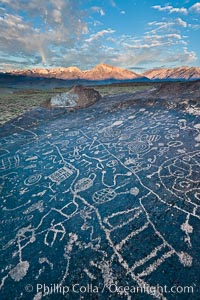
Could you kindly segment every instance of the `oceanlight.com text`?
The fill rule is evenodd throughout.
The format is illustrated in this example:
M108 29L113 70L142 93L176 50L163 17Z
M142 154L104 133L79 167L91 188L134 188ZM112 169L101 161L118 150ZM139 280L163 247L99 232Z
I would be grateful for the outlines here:
M163 294L194 294L196 291L194 286L185 286L175 285L170 287L166 285L160 286L162 285L151 286L147 284L140 286L127 286L129 285L121 286L117 285L113 283L113 284L101 286L97 286L91 283L83 285L77 283L71 285L49 284L44 284L40 283L35 286L29 284L25 286L25 290L29 293L34 292L44 295L60 294L64 295L71 294L88 294L86 293L95 294L100 294L107 290L110 294L116 294L114 293L127 295L146 294L154 295Z

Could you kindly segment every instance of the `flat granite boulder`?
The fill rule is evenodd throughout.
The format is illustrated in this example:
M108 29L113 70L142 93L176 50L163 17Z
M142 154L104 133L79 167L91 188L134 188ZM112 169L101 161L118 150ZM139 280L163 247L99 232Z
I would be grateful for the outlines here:
M51 108L52 107L67 107L82 108L87 107L93 104L99 100L101 99L101 94L100 96L99 92L92 88L84 87L80 85L77 85L72 88L69 92L62 93L52 97L50 101Z

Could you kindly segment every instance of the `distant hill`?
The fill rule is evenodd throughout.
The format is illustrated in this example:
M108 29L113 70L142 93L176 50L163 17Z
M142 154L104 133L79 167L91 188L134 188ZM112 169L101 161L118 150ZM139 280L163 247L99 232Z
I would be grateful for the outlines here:
M144 72L142 75L152 80L159 79L167 80L173 79L192 80L199 79L200 77L200 67L190 67L184 66L182 67L172 68L168 68L154 69Z
M85 79L92 80L103 80L111 78L121 80L125 80L138 79L142 77L142 76L138 74L131 71L119 68L105 64L100 64L90 70L86 71L83 72L83 76Z
M71 87L75 85L90 86L101 85L120 84L143 83L147 84L148 82L152 82L148 79L143 77L129 80L130 79L122 80L112 79L99 80L73 79L63 79L51 78L21 75L19 75L15 74L15 75L4 73L0 73L0 88L5 88L10 87L8 88L29 89L40 89L45 90L55 88L62 88Z
M89 70L83 71L76 67L72 67L64 68L64 67L49 69L38 68L25 70L14 70L7 73L13 75L21 75L30 77L55 78L55 79L74 80L78 79L85 80L106 80L110 79L121 80L125 80L140 79L144 77L131 71L119 68L105 64L100 64Z

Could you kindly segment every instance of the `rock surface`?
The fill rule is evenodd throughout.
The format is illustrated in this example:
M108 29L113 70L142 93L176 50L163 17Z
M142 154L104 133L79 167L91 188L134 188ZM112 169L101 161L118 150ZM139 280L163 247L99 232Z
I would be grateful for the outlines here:
M62 93L55 96L51 98L50 103L52 107L67 107L82 108L87 107L93 104L99 100L100 100L101 96L98 91L97 91L92 88L85 87L81 86L75 86L68 92Z
M0 225L1 239L1 260L0 299L46 300L79 299L123 299L152 300L156 299L177 300L199 300L200 264L200 205L199 171L200 159L200 124L199 117L177 107L165 107L171 100L172 92L168 95L168 99L162 98L155 89L150 93L139 92L134 94L109 95L88 108L70 113L64 108L50 109L40 108L30 111L0 128L0 195L2 200ZM161 85L159 91L167 95L169 87ZM190 101L198 100L191 93L185 100ZM179 292L182 287L188 287L185 294ZM37 285L42 286L42 290L36 291ZM47 288L52 289L52 293L46 293ZM140 291L134 296L134 288ZM174 100L179 97L175 92ZM185 90L189 91L189 86L185 86Z

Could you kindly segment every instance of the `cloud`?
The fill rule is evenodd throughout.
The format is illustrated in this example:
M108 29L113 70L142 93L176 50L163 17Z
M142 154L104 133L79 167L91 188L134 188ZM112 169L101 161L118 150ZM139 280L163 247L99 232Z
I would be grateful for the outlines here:
M113 64L113 58L115 58L117 54L116 50L110 47L102 45L102 43L100 47L97 40L92 43L86 43L81 45L80 48L74 48L72 49L68 48L62 56L62 60L65 64L66 65L76 65L80 68L84 70L84 69L88 69L94 67L94 65L101 63L104 63ZM53 60L53 64L56 65L60 62L60 58L56 55ZM92 54L92 58L91 60L91 56Z
M127 13L123 10L119 12L121 13L120 14L126 15L125 14Z
M200 24L189 24L188 26L191 28L195 30L199 30L200 28Z
M179 53L174 53L165 58L162 59L162 62L165 63L169 64L170 63L177 63L177 62L182 65L188 65L195 62L197 59L196 53L194 51L190 51L186 48L184 48L182 53L178 52Z
M85 11L80 10L81 0L74 1L72 0L57 0L56 2L52 0L47 1L35 0L30 1L16 0L2 0L3 3L6 9L0 18L1 35L0 36L0 50L10 55L16 55L17 58L31 55L37 58L40 57L41 63L46 64L49 62L54 54L53 49L57 47L66 49L67 47L71 47L81 40L82 36L88 33L88 26L84 19L85 17ZM20 14L23 10L23 15ZM7 13L9 11L13 13Z
M183 8L176 8L172 6L168 5L167 6L163 6L163 7L159 5L156 5L151 7L159 11L166 11L170 13L170 14L173 13L179 13L186 14L188 13L187 9L182 7Z
M200 2L197 2L197 3L192 6L191 6L189 10L192 12L194 12L200 14Z
M98 13L102 16L106 15L105 14L105 11L100 7L96 6L92 6L94 7L91 7L91 10Z
M18 0L3 0L5 7L5 12L3 9L0 19L1 34L0 37L0 58L4 66L9 68L11 63L15 69L23 66L26 68L33 65L41 67L76 65L83 68L92 66L96 63L110 61L115 56L115 52L110 46L106 46L104 41L116 31L110 28L105 29L89 34L89 30L96 29L93 23L86 22L87 12L80 9L82 0L57 0L56 2L52 0L47 1L35 0L30 1ZM103 10L99 7L93 7L90 11L90 15L96 12L103 16ZM95 54L91 60L91 53ZM20 14L23 10L23 15ZM12 62L10 59L12 56Z
M55 22L60 23L61 23L62 18L62 14L60 10L56 9L55 8L52 12L52 14L54 18Z
M116 7L116 4L114 0L109 0L110 4L112 7Z
M83 0L50 0L46 1L38 0L27 1L21 0L1 0L5 9L0 10L1 15L0 20L1 35L0 36L0 61L2 66L9 69L12 64L15 68L34 66L42 67L63 66L75 65L83 69L92 67L97 63L102 62L127 68L146 68L163 64L172 64L193 63L196 59L196 53L187 49L187 37L183 36L182 31L186 28L192 28L193 25L189 24L181 18L176 18L164 19L160 22L154 21L148 23L149 31L138 37L131 35L121 35L112 28L104 27L102 23L105 12L103 6L92 6L87 11L82 9ZM176 8L168 5L163 7L159 6L155 9L170 13L174 12ZM116 6L115 2L111 0L107 2L120 13L123 14L126 12ZM183 10L175 11L183 13ZM98 17L96 21L94 17Z
M181 38L183 37L179 34L167 34L166 36L167 38L171 38L179 40L183 39Z
M144 68L148 69L154 67L152 68L162 65L167 65L168 67L174 65L190 64L194 63L197 59L196 53L187 49L188 40L187 42L187 36L182 35L180 30L178 30L178 26L179 27L187 28L188 24L180 18L176 18L168 21L156 22L158 21L149 22L148 25L154 29L147 32L141 38L137 38L128 35L124 35L115 42L117 50L111 61L113 64L117 64L118 66L132 68L133 66L137 68Z
M167 47L169 48L170 46L186 44L183 37L179 34L175 33L171 33L167 34L168 33L161 35L151 34L147 34L141 39L121 39L120 41L120 45L124 47L125 51L130 49L135 50L153 49L158 48L162 51Z
M116 33L115 32L115 30L109 29L105 29L103 30L102 30L96 33L91 35L90 38L89 38L84 41L88 42L92 42L96 40L97 40L105 35L110 34Z
M186 22L180 18L177 18L172 20L160 22L155 21L147 23L152 29L146 34L155 34L159 33L164 35L167 33L179 33L179 27L181 27L185 28L188 26L187 22Z
M144 69L154 68L163 64L169 67L173 65L177 66L178 65L188 65L194 63L197 59L196 53L192 51L190 51L186 48L181 52L176 50L172 51L168 48L164 49L155 48L151 48L149 49L141 49L137 51L122 52L112 59L113 64L116 64L122 67L127 67L127 66L131 68L139 68L146 68Z
M200 2L197 2L188 9L187 9L183 7L180 8L174 7L170 5L163 6L159 5L155 5L151 7L159 11L165 11L171 14L172 13L181 13L186 15L190 12L194 12L195 13L200 14ZM187 3L190 1L185 2Z
M182 26L180 27L185 27L186 29L187 25L187 22L186 22L180 18L177 18L175 21L177 25Z

